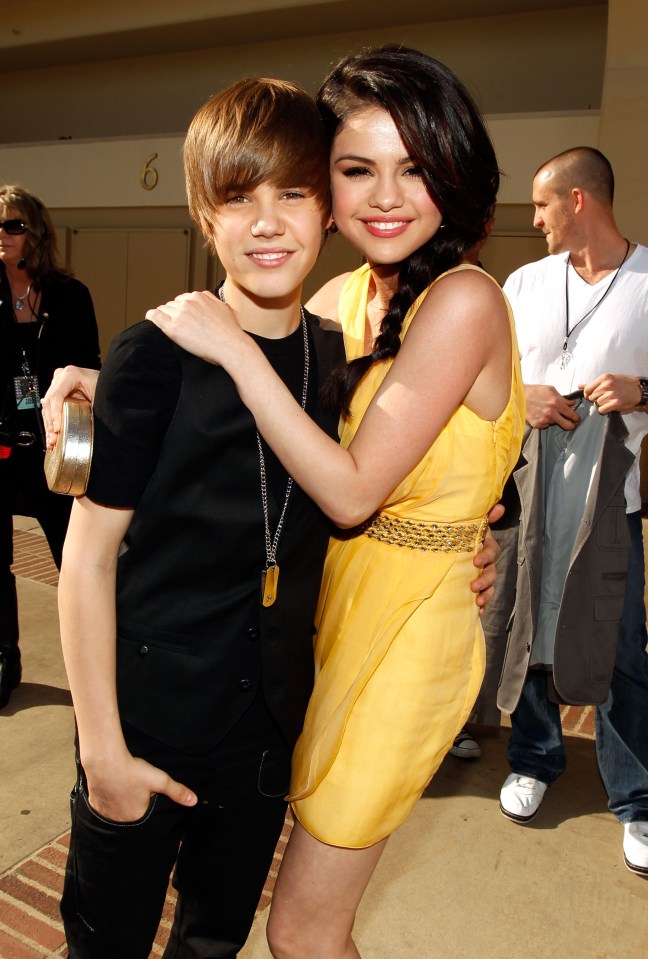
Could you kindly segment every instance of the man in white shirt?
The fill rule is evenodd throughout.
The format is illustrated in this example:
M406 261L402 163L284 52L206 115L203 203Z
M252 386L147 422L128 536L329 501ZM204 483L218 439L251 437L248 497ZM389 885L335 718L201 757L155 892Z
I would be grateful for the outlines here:
M601 416L616 411L622 415L629 434L624 442L635 458L625 480L625 503L631 540L630 557L614 670L607 700L596 708L597 755L611 810L624 826L624 859L629 869L648 876L648 662L644 599L644 566L639 485L639 453L641 441L648 430L648 297L648 249L623 237L616 226L612 208L614 180L610 163L598 150L579 146L547 161L533 179L534 226L546 235L549 257L513 272L504 287L514 310L526 392L528 425L543 430L554 425L565 431L574 431L581 421L575 400L565 397L580 388ZM513 771L503 785L499 803L505 816L521 824L535 817L547 787L565 770L566 762L558 705L547 681L547 670L530 668L525 674L513 714L508 756ZM526 636L529 651L534 637Z

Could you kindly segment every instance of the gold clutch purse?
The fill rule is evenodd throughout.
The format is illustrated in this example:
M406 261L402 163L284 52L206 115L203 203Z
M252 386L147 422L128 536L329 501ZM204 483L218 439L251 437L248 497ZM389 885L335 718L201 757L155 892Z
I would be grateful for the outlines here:
M57 493L79 496L86 492L92 457L94 433L92 409L90 401L79 399L68 399L64 401L62 426L55 447L46 452L44 466L47 483L50 490Z

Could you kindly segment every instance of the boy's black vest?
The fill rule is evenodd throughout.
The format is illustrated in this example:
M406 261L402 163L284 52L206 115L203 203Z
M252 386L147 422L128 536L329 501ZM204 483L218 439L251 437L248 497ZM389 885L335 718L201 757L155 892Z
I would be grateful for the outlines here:
M199 754L213 748L244 712L261 687L269 707L291 749L299 735L313 680L313 622L330 522L297 486L293 487L277 554L280 571L277 601L267 609L260 604L260 585L265 553L258 453L254 420L240 400L230 377L223 370L178 349L182 370L182 390L153 475L137 507L119 561L117 580L117 689L122 720L182 751ZM311 320L311 377L320 383L343 358L342 337L337 333L324 331ZM337 437L337 416L323 412L311 399L307 411L331 435ZM273 533L283 504L272 501L269 490L270 524Z

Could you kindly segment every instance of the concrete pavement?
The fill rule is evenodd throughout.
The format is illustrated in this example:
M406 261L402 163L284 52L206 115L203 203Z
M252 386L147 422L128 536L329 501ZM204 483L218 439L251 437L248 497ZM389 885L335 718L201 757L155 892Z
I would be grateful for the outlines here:
M622 857L622 828L607 811L605 794L599 779L592 737L568 737L569 771L549 790L536 821L523 828L503 818L498 809L499 788L508 771L505 759L506 729L496 738L481 739L483 758L470 762L449 757L411 817L390 840L360 909L356 937L363 959L644 959L648 953L648 881L626 871ZM20 610L25 680L0 716L2 734L0 794L0 959L38 959L66 955L55 907L64 861L65 843L55 842L69 827L68 794L74 778L72 749L73 717L58 641L55 588L19 575ZM267 910L261 911L241 959L269 959L263 931ZM164 933L152 955L161 956ZM16 927L20 914L26 919L22 929Z

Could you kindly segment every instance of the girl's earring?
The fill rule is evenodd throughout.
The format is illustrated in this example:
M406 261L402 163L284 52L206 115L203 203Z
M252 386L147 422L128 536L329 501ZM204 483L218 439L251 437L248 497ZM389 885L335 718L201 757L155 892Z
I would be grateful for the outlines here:
M327 232L331 234L336 234L339 232L336 224L332 217L331 218Z

